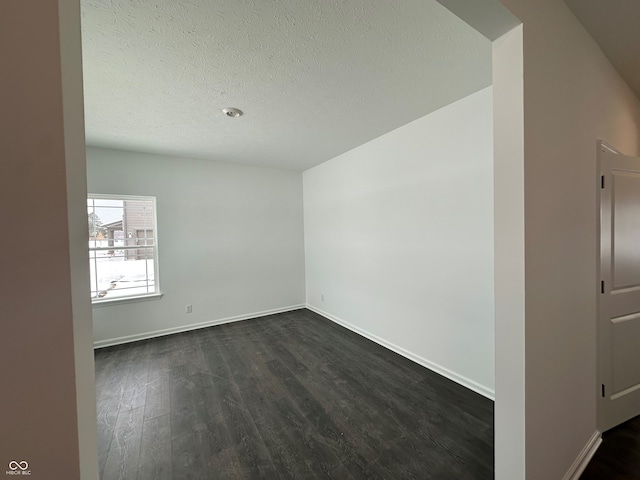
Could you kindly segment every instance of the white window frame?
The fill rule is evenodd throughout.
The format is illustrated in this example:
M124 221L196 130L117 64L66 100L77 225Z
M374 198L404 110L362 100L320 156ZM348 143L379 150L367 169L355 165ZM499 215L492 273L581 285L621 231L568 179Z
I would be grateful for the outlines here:
M129 200L134 201L138 200L151 201L153 206L153 214L152 223L154 244L144 247L153 249L154 279L155 292L140 294L125 295L109 298L103 298L91 297L92 306L104 306L116 303L125 303L156 299L162 297L160 286L158 247L157 210L156 196L123 195L115 194L101 194L87 193L87 200L115 200L124 201ZM89 262L97 261L91 258L91 251L97 251L112 250L113 247L89 247ZM131 250L140 249L139 245L119 247L118 250ZM94 289L92 286L97 280L90 277L90 291ZM97 262L95 270L97 276Z

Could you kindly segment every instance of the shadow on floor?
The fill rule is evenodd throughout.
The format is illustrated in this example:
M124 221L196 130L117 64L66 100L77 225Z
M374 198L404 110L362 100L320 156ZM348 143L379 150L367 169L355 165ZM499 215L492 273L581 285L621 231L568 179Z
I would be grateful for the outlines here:
M602 444L580 478L580 480L623 480L640 479L640 415L604 433Z

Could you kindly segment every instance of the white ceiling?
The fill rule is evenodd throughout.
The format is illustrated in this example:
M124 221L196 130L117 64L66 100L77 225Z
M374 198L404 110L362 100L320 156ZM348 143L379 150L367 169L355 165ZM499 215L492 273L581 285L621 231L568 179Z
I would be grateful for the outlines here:
M89 145L282 168L305 170L491 84L491 43L434 0L82 0L84 79L87 141ZM244 110L245 116L237 119L225 118L220 109L233 106Z
M636 94L640 99L640 0L565 0L570 8L600 46L609 59Z

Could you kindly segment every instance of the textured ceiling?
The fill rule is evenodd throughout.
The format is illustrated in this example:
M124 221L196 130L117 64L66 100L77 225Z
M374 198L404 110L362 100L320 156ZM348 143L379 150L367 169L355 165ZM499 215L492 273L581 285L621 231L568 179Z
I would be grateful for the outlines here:
M600 46L609 59L636 94L640 99L640 0L565 0L570 8Z
M305 170L491 84L491 43L434 0L82 0L84 79L87 141L89 145L300 170ZM231 106L243 109L246 115L237 119L225 118L220 109Z

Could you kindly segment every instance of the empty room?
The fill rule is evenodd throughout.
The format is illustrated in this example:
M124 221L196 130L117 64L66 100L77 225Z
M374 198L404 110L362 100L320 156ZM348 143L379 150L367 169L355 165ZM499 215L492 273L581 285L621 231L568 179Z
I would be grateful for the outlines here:
M493 479L493 186L491 42L437 2L247 2L136 3L99 1L82 3L84 93L86 126L90 267L95 347L99 469L101 478L376 478Z
M633 423L618 425L637 414L634 362L606 364L636 353L636 315L615 310L616 274L606 265L625 255L608 247L607 209L619 193L616 162L635 162L640 149L640 89L623 57L635 40L637 7L633 0L592 1L554 0L494 0L271 2L60 0L34 3L0 0L0 42L2 250L0 456L7 474L49 479L383 478L532 480L633 477ZM627 299L636 263L618 268Z

